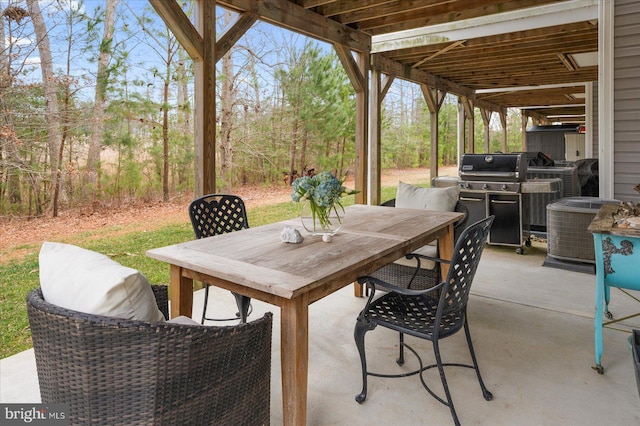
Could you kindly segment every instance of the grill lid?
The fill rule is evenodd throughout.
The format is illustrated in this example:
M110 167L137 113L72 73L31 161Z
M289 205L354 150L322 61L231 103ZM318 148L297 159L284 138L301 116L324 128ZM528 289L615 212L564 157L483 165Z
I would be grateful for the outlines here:
M497 153L495 154L463 154L460 164L459 173L461 180L476 180L495 181L518 182L526 180L526 173L527 163L522 153L507 154Z

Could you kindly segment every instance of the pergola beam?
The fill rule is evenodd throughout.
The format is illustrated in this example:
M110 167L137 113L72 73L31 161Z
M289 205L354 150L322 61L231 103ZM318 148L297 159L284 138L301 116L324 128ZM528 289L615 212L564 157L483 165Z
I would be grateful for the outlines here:
M266 0L262 1L248 0L217 0L218 5L240 12L251 12L256 14L260 20L333 44L337 43L357 52L370 51L370 37L365 34L292 3L284 0Z
M377 70L385 74L420 84L424 84L439 90L474 100L474 106L484 108L496 111L503 107L500 105L476 98L474 89L469 88L420 70L408 66L404 66L398 62L391 60L380 55L372 55L372 68Z
M245 12L240 15L238 19L230 29L224 33L216 43L216 62L220 60L251 27L256 22L258 17L255 13Z
M344 46L334 42L334 49L338 57L342 64L344 69L352 84L356 93L362 92L367 89L364 85L364 77L356 61L349 50Z
M195 62L199 62L203 60L204 41L198 30L192 24L188 17L184 13L180 6L176 1L158 0L149 0L150 4L167 25L178 41L188 54Z

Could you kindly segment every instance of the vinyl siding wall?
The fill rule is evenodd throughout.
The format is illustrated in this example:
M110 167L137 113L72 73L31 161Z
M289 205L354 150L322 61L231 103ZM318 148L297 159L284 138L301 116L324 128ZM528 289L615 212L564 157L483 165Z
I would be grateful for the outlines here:
M640 0L616 0L615 4L614 31L614 156L614 193L616 199L627 201L640 201L640 194L634 191L633 187L640 183Z

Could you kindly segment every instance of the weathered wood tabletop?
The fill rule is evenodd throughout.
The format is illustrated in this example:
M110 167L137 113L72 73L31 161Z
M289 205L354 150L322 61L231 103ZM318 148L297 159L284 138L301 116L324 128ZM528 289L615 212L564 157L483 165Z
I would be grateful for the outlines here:
M450 258L454 245L453 223L463 214L452 212L441 212L360 205L346 207L341 230L329 243L322 242L321 237L307 236L301 244L282 243L279 235L284 226L292 226L302 231L299 218L170 246L149 250L146 255L170 264L171 281L170 300L172 317L192 314L193 278L281 307L281 352L283 395L283 418L286 425L306 424L308 353L308 306L314 302L416 249L436 239L443 257Z

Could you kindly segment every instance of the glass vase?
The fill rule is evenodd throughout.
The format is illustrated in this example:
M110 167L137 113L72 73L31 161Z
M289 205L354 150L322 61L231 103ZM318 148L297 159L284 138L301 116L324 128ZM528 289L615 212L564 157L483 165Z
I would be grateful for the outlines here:
M307 200L302 204L301 215L301 222L306 232L314 236L321 236L324 242L330 242L332 237L341 229L341 220L335 208L326 208L323 210L317 207L315 209L316 213L314 216L311 201ZM320 219L324 214L325 220Z

